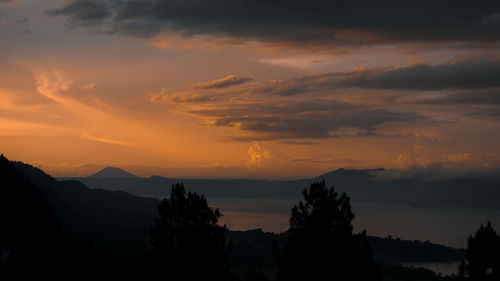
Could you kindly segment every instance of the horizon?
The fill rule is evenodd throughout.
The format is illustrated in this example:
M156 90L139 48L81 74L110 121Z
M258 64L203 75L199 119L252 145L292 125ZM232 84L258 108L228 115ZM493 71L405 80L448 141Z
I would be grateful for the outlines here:
M495 180L500 179L499 169L486 170L448 170L439 168L429 169L422 169L422 167L410 167L403 169L367 168L346 168L342 167L326 171L322 173L311 176L274 178L244 177L223 177L213 176L200 177L185 175L177 175L167 173L163 174L150 172L153 170L157 170L161 171L165 168L153 168L145 166L139 168L139 173L134 172L137 167L133 166L117 166L87 165L90 167L89 172L80 170L78 174L65 174L63 175L51 174L43 169L43 166L36 166L29 163L26 163L45 172L55 178L90 178L96 175L111 169L116 169L133 177L142 178L161 177L175 179L192 179L207 180L251 180L276 181L299 180L309 180L340 171L359 171L380 172L381 179L401 179L416 178L426 180L439 180L464 178L490 179ZM112 175L106 178L113 178ZM121 176L115 178L121 178Z

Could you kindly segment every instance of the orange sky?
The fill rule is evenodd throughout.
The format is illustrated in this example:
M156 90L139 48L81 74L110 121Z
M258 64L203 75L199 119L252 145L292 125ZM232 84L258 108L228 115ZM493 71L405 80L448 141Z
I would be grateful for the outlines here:
M354 47L301 45L288 42L247 39L230 35L210 35L192 36L176 31L164 30L152 36L143 37L97 32L100 27L75 26L65 17L48 16L46 10L64 6L64 1L12 1L0 4L0 150L9 158L38 165L54 176L83 176L109 165L122 167L141 176L156 174L167 176L211 177L286 178L314 176L339 167L374 168L440 167L449 170L487 170L500 168L499 85L484 87L460 83L459 71L451 71L450 82L442 82L445 86L419 87L418 79L414 86L409 82L422 65L440 73L459 67L494 69L500 58L496 45L477 47L453 47L437 42L369 44ZM400 86L397 82L385 83L396 77L410 86ZM479 101L469 99L475 93L488 99Z

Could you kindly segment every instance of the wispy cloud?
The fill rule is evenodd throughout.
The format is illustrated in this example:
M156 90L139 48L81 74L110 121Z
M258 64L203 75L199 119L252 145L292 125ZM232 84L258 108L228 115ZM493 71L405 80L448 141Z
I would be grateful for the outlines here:
M128 147L134 147L135 145L131 143L126 142L112 139L103 137L94 136L87 133L88 132L83 132L81 136L81 138L108 144L116 145Z
M127 127L126 121L108 111L109 105L101 103L96 97L92 97L86 101L81 96L75 95L75 92L92 90L95 86L95 82L79 86L74 80L67 78L63 72L58 70L54 70L49 74L46 72L37 72L35 75L38 93L55 102L59 105L58 110L64 115L66 119L70 118L75 120L64 129L73 135L80 138L108 144L129 147L135 146L133 143L122 140L124 132L120 132L118 128Z
M231 86L243 84L249 82L253 80L253 78L249 77L239 77L235 75L230 75L223 78L218 79L210 81L203 82L199 82L194 85L193 86L194 89L213 89L226 88Z

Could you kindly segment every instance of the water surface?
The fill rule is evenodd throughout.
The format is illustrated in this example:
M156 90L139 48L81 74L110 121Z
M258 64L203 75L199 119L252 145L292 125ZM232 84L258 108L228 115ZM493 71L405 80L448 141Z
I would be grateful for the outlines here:
M462 249L466 246L467 237L475 232L481 223L486 223L489 219L496 228L500 229L500 210L447 208L418 208L402 205L367 203L351 203L356 217L354 221L355 231L366 229L369 235L384 237L391 235L402 239L428 241ZM245 230L258 228L272 232L281 232L286 230L289 225L290 210L298 202L294 200L262 199L213 198L208 198L211 205L219 208L224 216L220 221L233 230Z

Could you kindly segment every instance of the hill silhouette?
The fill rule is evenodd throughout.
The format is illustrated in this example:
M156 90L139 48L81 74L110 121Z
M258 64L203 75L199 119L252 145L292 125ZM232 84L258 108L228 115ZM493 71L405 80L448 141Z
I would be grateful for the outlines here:
M204 194L208 197L282 199L299 199L303 187L314 181L323 180L334 183L338 191L348 193L353 202L402 204L417 207L448 207L494 209L500 209L500 179L470 175L458 176L451 178L430 178L418 176L406 177L388 177L384 169L367 169L363 170L347 169L338 169L331 172L323 174L312 179L278 180L222 179L193 179L167 178L159 176L153 176L149 178L132 177L124 178L71 178L83 182L87 187L124 191L138 196L162 198L168 196L170 186L178 182L184 182L192 191Z
M12 162L18 170L28 177L43 192L44 197L51 206L65 230L77 239L89 241L98 250L98 261L114 272L125 272L133 267L144 251L148 251L151 247L147 235L148 226L153 224L157 206L159 200L151 198L142 198L120 191L111 191L99 189L90 189L80 182L73 180L58 181L41 170L30 165L19 162Z
M106 167L98 172L87 177L90 178L104 179L107 178L134 178L138 177L120 168L112 167Z

